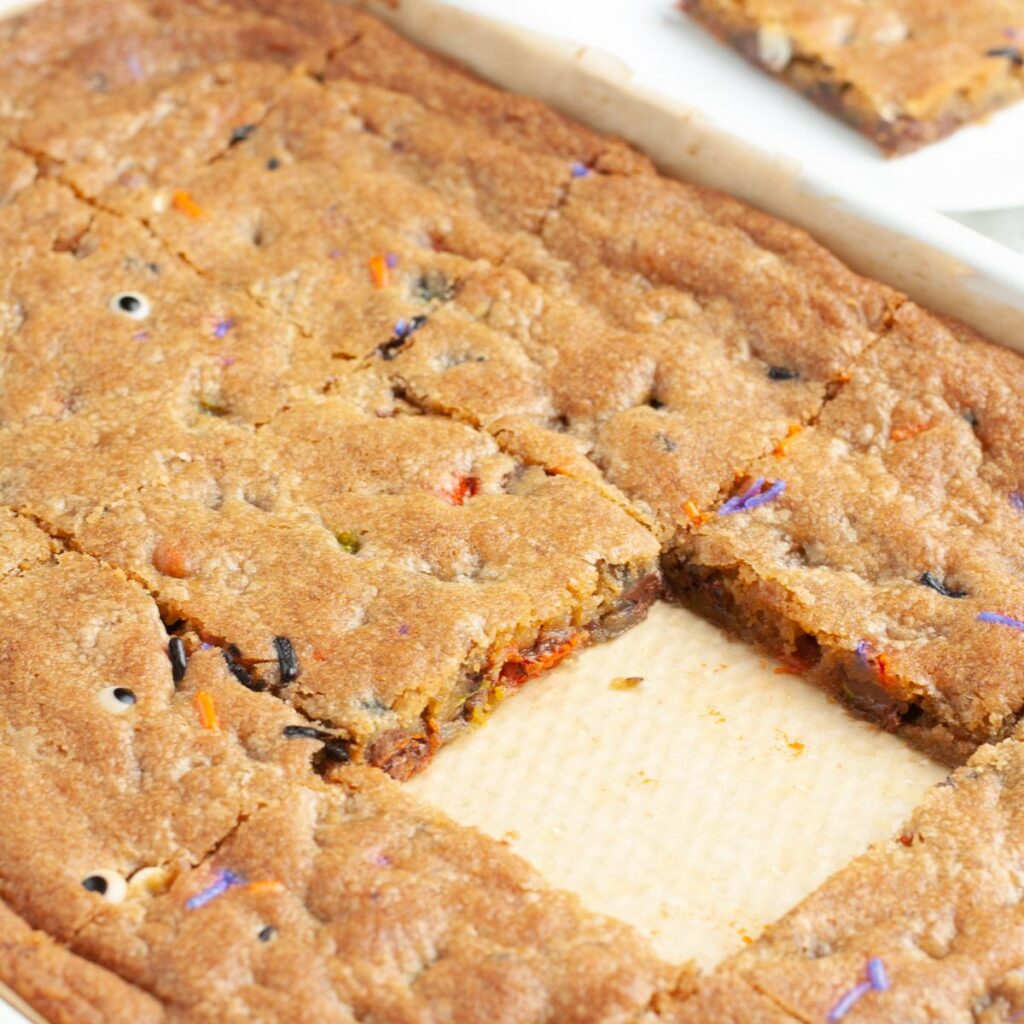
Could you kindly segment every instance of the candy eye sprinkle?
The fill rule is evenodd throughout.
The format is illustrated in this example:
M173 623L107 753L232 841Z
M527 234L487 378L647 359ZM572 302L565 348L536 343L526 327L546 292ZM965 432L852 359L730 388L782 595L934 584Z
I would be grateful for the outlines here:
M82 879L81 883L84 889L99 896L108 903L122 903L127 893L127 883L121 875L114 871L101 870L89 875Z
M149 300L142 293L130 292L123 292L113 296L110 302L111 310L135 320L144 320L150 315L151 309Z
M118 686L112 686L101 690L96 696L102 708L110 713L121 714L129 710L137 701L137 695L130 689Z
M257 937L260 942L266 943L271 941L277 936L277 929L270 925L265 926L258 932Z

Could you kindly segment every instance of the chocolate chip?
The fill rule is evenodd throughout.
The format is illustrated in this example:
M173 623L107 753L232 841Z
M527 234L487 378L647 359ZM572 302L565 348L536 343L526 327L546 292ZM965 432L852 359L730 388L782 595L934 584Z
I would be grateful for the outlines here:
M781 366L770 366L768 370L768 378L775 381L785 381L797 379L800 377L799 371Z

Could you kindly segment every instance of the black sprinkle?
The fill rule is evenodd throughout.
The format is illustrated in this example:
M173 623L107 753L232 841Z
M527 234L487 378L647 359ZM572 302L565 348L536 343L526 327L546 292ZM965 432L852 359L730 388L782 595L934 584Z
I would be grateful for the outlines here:
M1010 60L1014 66L1019 67L1024 66L1024 56L1019 48L1012 46L1005 46L987 50L985 55L989 57L1001 57Z
M102 876L96 875L91 875L82 880L82 887L88 891L102 895L106 893L108 887L108 883Z
M656 398L653 397L648 400L647 404L651 409L659 410L665 407L665 403Z
M943 596L957 599L962 598L967 596L967 592L951 590L946 583L929 571L925 571L920 578L920 583L934 590Z
M277 929L268 925L261 929L258 934L259 941L264 942L269 942L277 935Z
M784 381L798 379L800 375L798 371L787 367L779 366L770 366L768 370L768 375L769 379L777 381Z
M404 347L411 335L424 326L427 321L426 315L416 315L408 321L404 321L402 327L396 330L390 339L377 347L377 351L385 361L391 361L396 357L400 349Z
M273 641L279 663L280 677L282 683L289 683L297 679L300 669L298 659L291 642L286 636L276 636Z
M318 740L326 743L338 738L333 734L315 727L307 726L288 725L283 728L283 736L288 739L300 738Z
M266 168L270 171L274 171L278 169L281 165L280 160L275 157L271 157L266 163Z
M183 641L178 637L170 637L168 647L168 654L171 662L172 672L172 678L175 684L180 683L186 674L188 662L188 656Z
M135 693L131 689L123 687L115 687L112 696L121 704L128 706L134 705L137 700Z
M223 656L228 669L237 681L251 690L258 692L266 690L266 684L261 680L254 678L246 668L239 662L240 652L237 646L232 645L223 651Z
M251 123L247 123L235 127L231 132L229 145L234 146L246 140L255 131L256 125Z
M977 428L980 422L979 418L973 409L968 409L963 413L963 417L972 428Z

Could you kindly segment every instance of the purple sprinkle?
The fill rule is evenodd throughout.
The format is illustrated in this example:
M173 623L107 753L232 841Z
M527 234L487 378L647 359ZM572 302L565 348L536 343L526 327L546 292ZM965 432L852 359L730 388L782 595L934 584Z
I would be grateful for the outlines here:
M212 649L214 645L211 643L203 641L200 645L200 650L207 650Z
M407 636L410 632L410 628L408 624L401 624L398 629L398 635L403 636Z
M225 893L232 887L244 885L246 880L228 869L219 873L217 880L209 886L186 901L186 908L192 910L199 909Z
M864 640L860 640L857 644L855 649L857 658L863 665L868 666L869 664L869 657L870 645L868 641Z
M1019 491L1014 491L1009 494L1009 499L1011 504L1017 511L1024 512L1024 495Z
M743 494L729 499L718 511L718 515L727 515L751 510L769 502L780 495L785 489L785 482L781 480L773 482L769 488L762 493L761 489L766 482L764 477L757 479L751 487Z
M870 981L864 981L857 985L840 998L827 1015L826 1020L831 1024L836 1024L844 1018L858 1001L865 995L873 989Z
M406 337L410 332L410 324L404 319L399 319L395 324L393 333L396 338L401 339Z
M145 76L138 56L134 54L128 57L127 62L129 72L133 80L140 81Z
M780 495L785 489L785 481L779 480L773 483L767 490L750 498L746 501L744 510L751 510L772 500Z
M132 335L133 340L141 343L149 339L150 335L148 331L143 330L137 332Z
M228 368L235 364L237 360L235 356L224 356L221 360L221 364L223 368Z
M890 983L886 969L881 958L875 957L869 960L867 966L868 979L872 987L875 991L887 991L890 987Z
M390 269L394 269L398 265L399 259L396 253L390 252L386 254L385 259L386 266Z
M587 177L590 173L590 169L583 163L577 161L572 163L571 168L571 176L574 178L582 178Z
M1013 27L1007 27L1003 29L1003 35L1007 38L1014 40L1024 40L1024 30Z
M335 248L330 250L328 254L329 258L336 260L342 257L342 250Z
M977 614L977 621L1008 626L1019 630L1024 631L1024 622L1014 618L999 613L983 611Z
M227 334L235 325L235 321L229 318L218 320L214 329L214 336L219 339L224 338Z

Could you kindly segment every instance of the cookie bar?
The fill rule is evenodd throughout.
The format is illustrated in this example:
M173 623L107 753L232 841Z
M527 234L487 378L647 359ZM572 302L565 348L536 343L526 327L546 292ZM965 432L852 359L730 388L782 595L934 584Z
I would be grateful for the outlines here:
M894 0L866 5L852 0L811 3L806 0L681 0L682 9L761 67L784 80L820 106L856 127L889 154L904 154L941 138L997 109L1019 100L1024 90L1022 43L1024 39L1024 6L1017 0L986 0L968 5L951 0Z
M729 962L724 970L735 973L797 1021L897 1022L1014 1021L1024 1010L1024 982L1020 970L1022 931L1017 870L1020 853L1021 788L1024 783L1024 749L1018 737L984 749L932 791L895 838L875 846L830 879L808 899L769 928L764 937Z
M816 426L794 439L781 456L770 455L748 470L748 481L760 480L752 503L736 496L672 555L671 580L677 592L704 612L801 666L850 706L956 763L982 742L1007 736L1024 704L1024 679L1016 669L1022 604L1019 557L1021 522L1018 388L1024 385L1024 364L1017 355L985 343L964 328L942 322L907 303L899 312L892 332L862 359L850 382L824 410Z
M415 1021L440 1013L450 1020L619 1021L646 1006L672 975L627 927L582 912L572 898L547 890L532 871L498 843L456 826L407 797L382 772L333 764L328 784L309 771L309 760L329 742L279 700L239 685L217 650L201 648L180 664L151 599L140 586L93 559L69 551L0 583L0 638L5 684L0 693L0 723L5 732L0 783L9 820L0 837L0 895L13 912L90 962L77 961L0 913L0 977L46 1012L71 989L80 1003L102 1005L112 986L142 1021L351 1021L386 1012L393 1021Z

